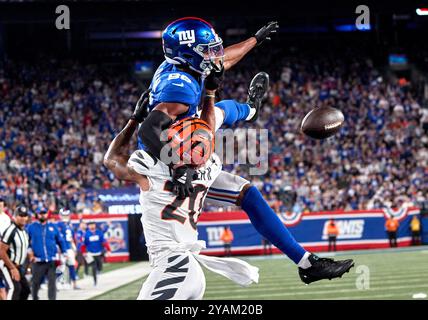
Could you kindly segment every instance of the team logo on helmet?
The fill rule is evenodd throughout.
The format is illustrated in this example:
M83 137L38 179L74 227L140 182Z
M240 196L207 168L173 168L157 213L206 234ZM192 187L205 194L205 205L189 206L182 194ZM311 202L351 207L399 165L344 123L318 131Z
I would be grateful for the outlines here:
M191 44L195 43L196 39L195 38L195 31L193 30L187 30L183 31L178 31L177 33L179 37L179 41L180 45L185 45L187 44L190 48Z

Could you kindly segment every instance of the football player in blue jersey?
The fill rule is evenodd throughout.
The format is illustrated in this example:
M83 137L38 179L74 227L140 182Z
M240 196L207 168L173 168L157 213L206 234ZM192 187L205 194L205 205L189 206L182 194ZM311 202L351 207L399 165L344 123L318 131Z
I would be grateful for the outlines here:
M72 283L74 289L79 289L76 284L76 271L75 267L76 259L75 261L76 251L76 247L74 239L74 231L70 222L71 215L70 211L62 207L59 211L59 215L60 219L57 223L57 226L65 241L67 247L66 256L67 256L66 261L66 265L68 269L71 283Z
M139 148L144 150L155 158L163 160L161 156L162 148L167 144L161 137L161 133L175 121L187 117L196 115L203 96L204 103L214 103L216 92L226 71L238 62L253 48L268 39L278 28L278 22L272 22L263 27L252 37L245 41L223 49L222 41L210 24L202 19L190 17L177 20L169 24L163 32L162 41L165 60L156 71L149 89L148 108L150 112L146 113L145 94L143 94L128 124L113 141L105 156L104 163L119 179L126 179L129 175L125 163L130 157L124 152L135 129L135 123L141 123L138 130ZM332 259L320 258L301 247L261 195L258 189L244 178L222 171L208 191L207 200L215 204L224 206L237 205L245 211L258 232L276 246L297 264L301 280L307 284L319 280L340 277L354 265L353 260L336 261ZM206 121L214 124L216 131L223 123L229 125L241 121L253 121L257 119L263 97L267 91L269 79L267 74L262 72L256 75L250 83L247 103L241 103L231 100L225 100L215 103L213 121ZM167 163L170 167L175 191L179 197L188 197L193 191L192 178L195 169L189 165L176 165Z

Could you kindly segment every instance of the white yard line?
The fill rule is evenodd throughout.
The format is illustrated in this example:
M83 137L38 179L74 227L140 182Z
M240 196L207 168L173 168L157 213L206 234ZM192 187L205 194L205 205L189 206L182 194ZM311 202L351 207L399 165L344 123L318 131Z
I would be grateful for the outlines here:
M134 265L103 273L98 276L98 285L94 287L92 276L82 279L77 281L77 285L82 289L80 290L63 289L57 292L57 300L87 300L137 280L149 274L152 268L150 267L149 262L141 262ZM39 290L39 296L41 300L47 300L47 290Z

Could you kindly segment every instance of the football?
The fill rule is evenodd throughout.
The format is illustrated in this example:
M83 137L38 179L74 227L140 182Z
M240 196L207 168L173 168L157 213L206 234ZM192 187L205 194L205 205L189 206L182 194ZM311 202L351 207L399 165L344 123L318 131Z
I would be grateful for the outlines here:
M331 107L318 107L311 110L303 119L301 123L301 131L308 136L315 139L324 139L329 137L333 135L339 131L342 126L344 122L344 117L343 113L339 110L335 108Z

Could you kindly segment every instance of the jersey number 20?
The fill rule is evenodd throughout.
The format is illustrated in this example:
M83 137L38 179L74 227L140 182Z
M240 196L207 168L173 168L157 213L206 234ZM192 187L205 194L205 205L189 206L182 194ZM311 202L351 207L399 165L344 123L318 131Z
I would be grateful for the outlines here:
M189 221L192 227L196 230L197 217L200 213L202 209L203 204L203 200L207 191L206 187L202 185L196 185L194 188L194 193L190 197L183 199L179 199L177 196L172 203L164 207L161 213L161 218L164 220L176 220L183 224L184 224L187 218L175 213L176 210L183 205L184 201L188 200L189 204L188 208L190 212L189 215ZM166 182L164 190L173 192L173 186L172 182L168 181ZM198 206L196 211L195 208L196 202Z

